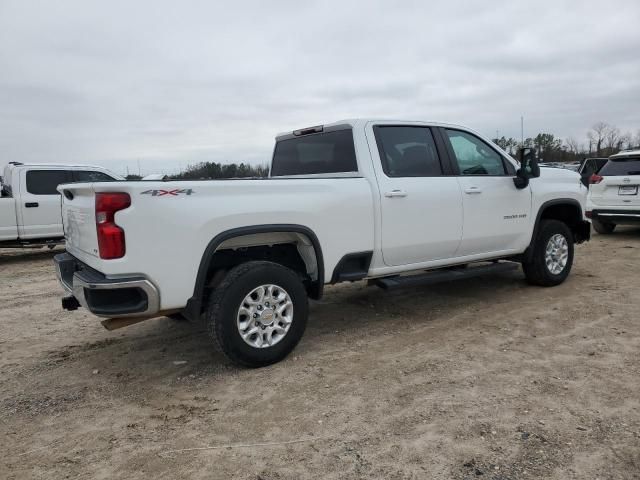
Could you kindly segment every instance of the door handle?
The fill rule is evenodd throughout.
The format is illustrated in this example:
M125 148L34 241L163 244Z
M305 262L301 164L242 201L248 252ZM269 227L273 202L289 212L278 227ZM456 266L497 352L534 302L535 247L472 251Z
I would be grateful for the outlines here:
M482 193L482 190L478 187L470 187L468 188L467 188L463 191L467 194L478 194Z
M25 207L28 208L35 208L39 206L39 203L35 202L27 202L26 204L25 202Z
M385 192L384 196L388 198L399 197L406 197L408 193L402 190L400 190L396 189L389 192Z

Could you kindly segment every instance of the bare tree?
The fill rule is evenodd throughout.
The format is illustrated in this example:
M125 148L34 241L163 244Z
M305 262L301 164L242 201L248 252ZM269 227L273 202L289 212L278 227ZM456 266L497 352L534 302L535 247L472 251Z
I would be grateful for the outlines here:
M608 131L611 129L610 125L605 122L599 122L592 126L591 130L587 134L589 141L589 152L590 154L595 146L595 155L600 156L604 141Z
M569 137L565 141L568 151L574 154L578 154L580 152L581 148L577 141L573 138Z
M633 136L630 132L626 132L620 136L618 143L618 150L628 149L632 149L633 147Z
M608 126L605 132L605 144L609 154L613 154L615 150L619 150L621 146L621 140L620 129L616 127L612 126Z

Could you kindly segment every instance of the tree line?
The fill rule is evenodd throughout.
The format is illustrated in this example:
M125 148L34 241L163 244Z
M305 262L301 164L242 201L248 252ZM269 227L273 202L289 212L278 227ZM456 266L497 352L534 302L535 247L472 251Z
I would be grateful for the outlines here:
M175 174L169 174L164 177L175 180L201 180L256 177L267 177L269 170L268 165L252 165L244 163L240 163L222 164L214 162L199 162L199 163L187 166L185 170ZM135 181L140 180L144 177L134 174L129 174L125 177L127 181Z
M562 139L550 133L539 133L534 137L524 139L524 147L535 148L539 159L546 162L578 162L587 157L606 157L627 149L640 148L640 129L635 135L630 132L623 133L618 127L604 122L597 122L587 133L586 138L581 142L573 138ZM522 142L513 138L507 138L503 136L492 140L499 146L513 156L517 155L517 150L522 146Z
M222 164L214 162L200 162L200 163L188 166L185 171L171 177L173 178L183 180L214 179L236 178L259 177L267 177L269 170L268 165L252 165L244 163L240 163Z

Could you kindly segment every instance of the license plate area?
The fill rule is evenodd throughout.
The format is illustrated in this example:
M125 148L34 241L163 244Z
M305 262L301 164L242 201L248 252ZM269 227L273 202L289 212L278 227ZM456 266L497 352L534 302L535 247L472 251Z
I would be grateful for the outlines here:
M621 195L637 195L638 193L638 186L636 185L629 185L625 186L619 186L618 194Z

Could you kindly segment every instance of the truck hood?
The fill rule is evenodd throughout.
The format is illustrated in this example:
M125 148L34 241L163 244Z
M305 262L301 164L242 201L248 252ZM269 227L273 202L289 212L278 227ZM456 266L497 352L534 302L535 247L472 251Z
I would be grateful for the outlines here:
M581 176L576 172L568 169L553 167L540 167L540 178L547 180L556 180L569 181L573 179L580 182Z

